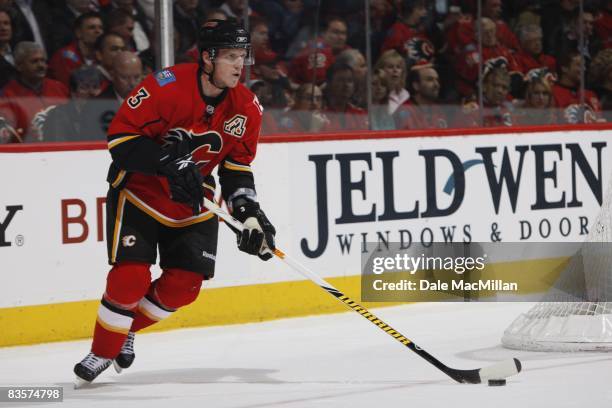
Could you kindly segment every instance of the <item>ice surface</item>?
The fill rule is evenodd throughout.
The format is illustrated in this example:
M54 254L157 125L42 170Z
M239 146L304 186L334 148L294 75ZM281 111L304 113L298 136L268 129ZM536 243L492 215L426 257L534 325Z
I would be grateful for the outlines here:
M384 406L470 408L488 406L496 408L539 407L583 407L587 408L612 407L612 355L603 353L564 353L519 352L502 348L500 342L502 331L521 312L527 311L532 304L455 303L451 304L421 304L373 310L379 317L447 364L456 368L476 368L516 356L523 362L523 372L509 379L505 387L458 384L355 313L350 313L281 320L263 323L195 329L136 335L136 360L132 368L117 375L111 367L86 389L74 390L72 366L88 352L90 341L80 341L0 349L0 385L52 385L64 387L64 402L55 404L0 403L0 406L73 407L211 408L308 407L359 407L376 408Z

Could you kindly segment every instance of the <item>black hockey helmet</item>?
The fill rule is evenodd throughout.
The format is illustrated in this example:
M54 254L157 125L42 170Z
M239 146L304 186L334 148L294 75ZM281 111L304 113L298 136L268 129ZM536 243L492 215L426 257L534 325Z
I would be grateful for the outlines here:
M238 48L247 50L247 54L245 60L245 65L252 65L254 62L251 49L250 35L248 31L243 28L238 22L229 20L221 20L213 19L204 23L200 29L198 40L198 47L200 54L204 51L208 51L213 61L217 54L218 49Z

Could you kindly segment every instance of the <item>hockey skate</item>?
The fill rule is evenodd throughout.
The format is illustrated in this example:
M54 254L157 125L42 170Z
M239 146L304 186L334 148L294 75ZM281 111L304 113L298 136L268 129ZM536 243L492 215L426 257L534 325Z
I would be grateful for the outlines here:
M132 364L135 358L134 345L134 341L135 333L130 331L123 344L119 354L117 356L113 361L113 365L117 373L121 373L122 370L129 368Z
M75 385L75 388L79 388L87 384L91 383L94 379L111 365L112 361L111 359L100 357L90 352L83 360L75 365L74 372L77 377Z

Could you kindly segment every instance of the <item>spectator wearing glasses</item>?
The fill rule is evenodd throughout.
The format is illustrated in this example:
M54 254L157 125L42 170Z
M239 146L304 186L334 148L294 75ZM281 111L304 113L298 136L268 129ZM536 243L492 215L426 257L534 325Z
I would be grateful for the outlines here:
M73 71L70 77L70 86L71 100L64 104L58 105L47 113L46 119L42 125L42 133L45 141L71 141L94 140L95 133L89 130L90 125L87 121L83 121L82 113L84 105L88 99L96 97L100 92L100 88L103 78L101 73L94 66L83 66Z

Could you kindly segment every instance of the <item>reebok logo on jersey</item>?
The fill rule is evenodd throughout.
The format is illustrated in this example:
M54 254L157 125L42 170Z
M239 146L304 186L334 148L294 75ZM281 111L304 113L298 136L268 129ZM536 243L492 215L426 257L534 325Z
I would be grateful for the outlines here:
M229 120L224 122L223 128L224 132L230 135L235 137L240 138L244 135L246 128L247 117L238 114L234 116Z
M212 260L213 262L216 261L216 256L212 254L205 251L203 251L202 256L205 258Z
M189 155L189 156L183 159L180 159L178 162L177 160L178 170L182 170L191 164L193 164L193 159L191 155Z
M173 72L169 70L162 70L155 73L155 78L159 86L162 87L168 84L176 81L176 78Z
M121 240L122 242L123 247L132 247L135 245L136 241L136 237L133 235L126 235L128 236L123 236Z

